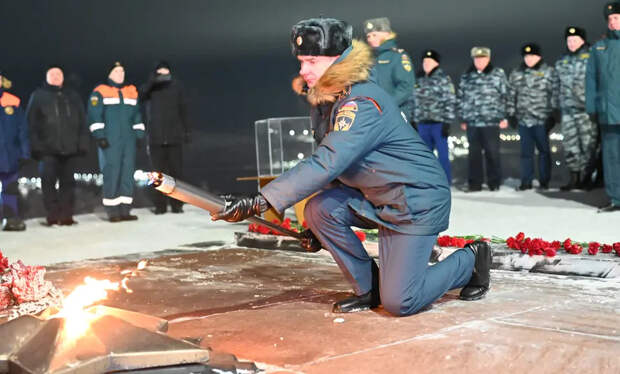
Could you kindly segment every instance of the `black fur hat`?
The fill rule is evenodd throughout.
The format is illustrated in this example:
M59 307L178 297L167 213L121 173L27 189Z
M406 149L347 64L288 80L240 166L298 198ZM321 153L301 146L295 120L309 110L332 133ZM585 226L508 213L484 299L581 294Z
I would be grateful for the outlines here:
M570 26L566 28L565 33L565 38L567 38L570 36L580 36L585 42L586 38L586 30L582 28L575 26Z
M117 61L116 61L109 67L108 72L108 74L117 67L124 67L121 62Z
M352 44L352 26L343 21L331 18L311 18L313 19L303 20L293 26L290 39L293 55L297 56L301 55L324 56L336 56L341 54Z
M529 54L541 56L543 54L539 45L535 43L529 43L524 45L521 49L521 55L524 56Z
M437 51L430 49L424 51L421 57L422 61L425 58L430 58L434 60L438 63L440 63L441 59L441 58L440 54Z
M604 10L604 15L607 20L608 16L612 14L616 14L620 13L620 1L613 1L606 4Z

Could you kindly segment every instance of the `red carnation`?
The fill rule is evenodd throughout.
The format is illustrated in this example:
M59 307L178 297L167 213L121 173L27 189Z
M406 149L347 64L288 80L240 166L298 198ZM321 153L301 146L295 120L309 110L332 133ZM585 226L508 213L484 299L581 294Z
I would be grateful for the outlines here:
M459 248L464 248L466 244L466 240L462 238L454 238L453 242L453 246Z
M590 242L588 246L588 253L591 255L596 255L599 250L600 246L601 245L597 242Z
M556 249L549 247L550 248L546 248L545 251L544 250L546 256L550 257L554 257L556 254Z
M602 250L603 253L610 253L614 250L613 249L612 245L606 244L604 244Z
M443 236L438 237L437 242L438 245L443 247L450 246L451 240L450 236L445 235Z
M306 229L308 228L308 226L305 220L302 222L302 227Z
M578 254L582 252L583 251L583 247L581 245L577 244L573 244L568 251L571 254Z
M361 242L364 242L366 240L366 236L365 232L361 231L355 231L355 234Z
M523 232L519 232L516 237L516 240L520 242L524 240L525 236L525 235Z
M556 240L551 243L551 247L556 250L556 251L562 247L562 243L560 241Z
M0 273L4 272L9 266L8 259L9 258L4 257L1 251L0 252Z
M617 242L613 244L613 249L619 257L620 255L620 242Z
M572 245L572 243L571 239L566 239L563 244L564 249L567 251L569 251Z

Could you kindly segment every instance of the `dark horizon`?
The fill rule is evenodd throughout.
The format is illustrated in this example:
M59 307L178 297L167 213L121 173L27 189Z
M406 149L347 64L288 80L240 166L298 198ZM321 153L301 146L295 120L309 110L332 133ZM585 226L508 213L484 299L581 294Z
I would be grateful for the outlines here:
M291 55L288 39L291 26L299 20L322 15L346 20L354 26L355 36L360 39L361 24L365 19L386 16L390 19L400 45L413 57L414 69L419 69L419 54L426 48L437 49L442 55L442 67L457 83L460 74L470 66L469 51L473 45L486 45L492 48L493 64L509 71L520 64L519 47L528 42L539 42L547 63L552 63L565 51L564 30L570 23L584 27L591 43L599 39L606 29L602 9L606 1L595 1L588 4L576 0L543 2L528 0L517 3L486 0L413 3L402 1L385 4L378 10L374 1L345 1L285 2L272 0L260 2L190 1L176 2L158 1L109 1L105 3L66 1L42 2L30 0L0 5L4 53L0 66L15 86L11 91L20 96L25 106L32 91L43 83L46 65L63 64L67 81L75 83L86 104L90 90L106 79L109 66L116 60L122 61L127 71L127 83L143 84L157 60L164 59L171 63L174 75L186 86L194 138L186 153L187 180L218 191L239 192L255 191L255 184L233 180L237 176L247 176L256 174L253 123L262 118L307 115L307 105L290 90L290 81L296 74L299 66ZM97 170L95 145L81 165L81 169ZM148 168L146 157L140 155L137 167Z

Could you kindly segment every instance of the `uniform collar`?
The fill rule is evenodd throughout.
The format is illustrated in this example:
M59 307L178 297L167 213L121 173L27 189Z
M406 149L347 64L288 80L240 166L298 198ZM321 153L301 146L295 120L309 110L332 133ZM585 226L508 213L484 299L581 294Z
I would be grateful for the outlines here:
M531 70L540 70L544 63L544 59L541 58L539 62L532 67L531 68L527 66L524 62L522 62L521 67L523 71L530 69Z
M114 82L110 79L108 77L107 82L107 84L110 86L118 88L120 88L124 86L124 82L120 84L118 84Z
M616 40L620 39L620 30L608 30L607 32L607 36L609 39L613 39Z
M397 48L397 46L396 41L394 37L386 39L381 45L374 49L377 55L382 53L388 50L391 50Z
M576 55L586 52L590 47L590 46L587 42L583 42L585 43L578 49L573 52L567 49L569 55L573 56Z
M484 74L489 74L494 68L494 67L490 61L489 63L481 73ZM472 63L468 71L469 72L478 72L474 64Z

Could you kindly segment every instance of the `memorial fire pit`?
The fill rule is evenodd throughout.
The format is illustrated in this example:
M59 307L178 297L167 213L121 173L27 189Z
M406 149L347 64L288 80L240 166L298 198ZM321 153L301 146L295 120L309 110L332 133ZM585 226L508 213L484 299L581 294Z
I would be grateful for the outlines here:
M114 373L236 373L256 373L257 369L253 363L238 362L234 356L215 353L208 349L204 349L190 342L169 337L166 333L168 325L166 320L135 312L102 306L94 306L82 311L82 316L46 317L21 316L0 326L0 373Z

